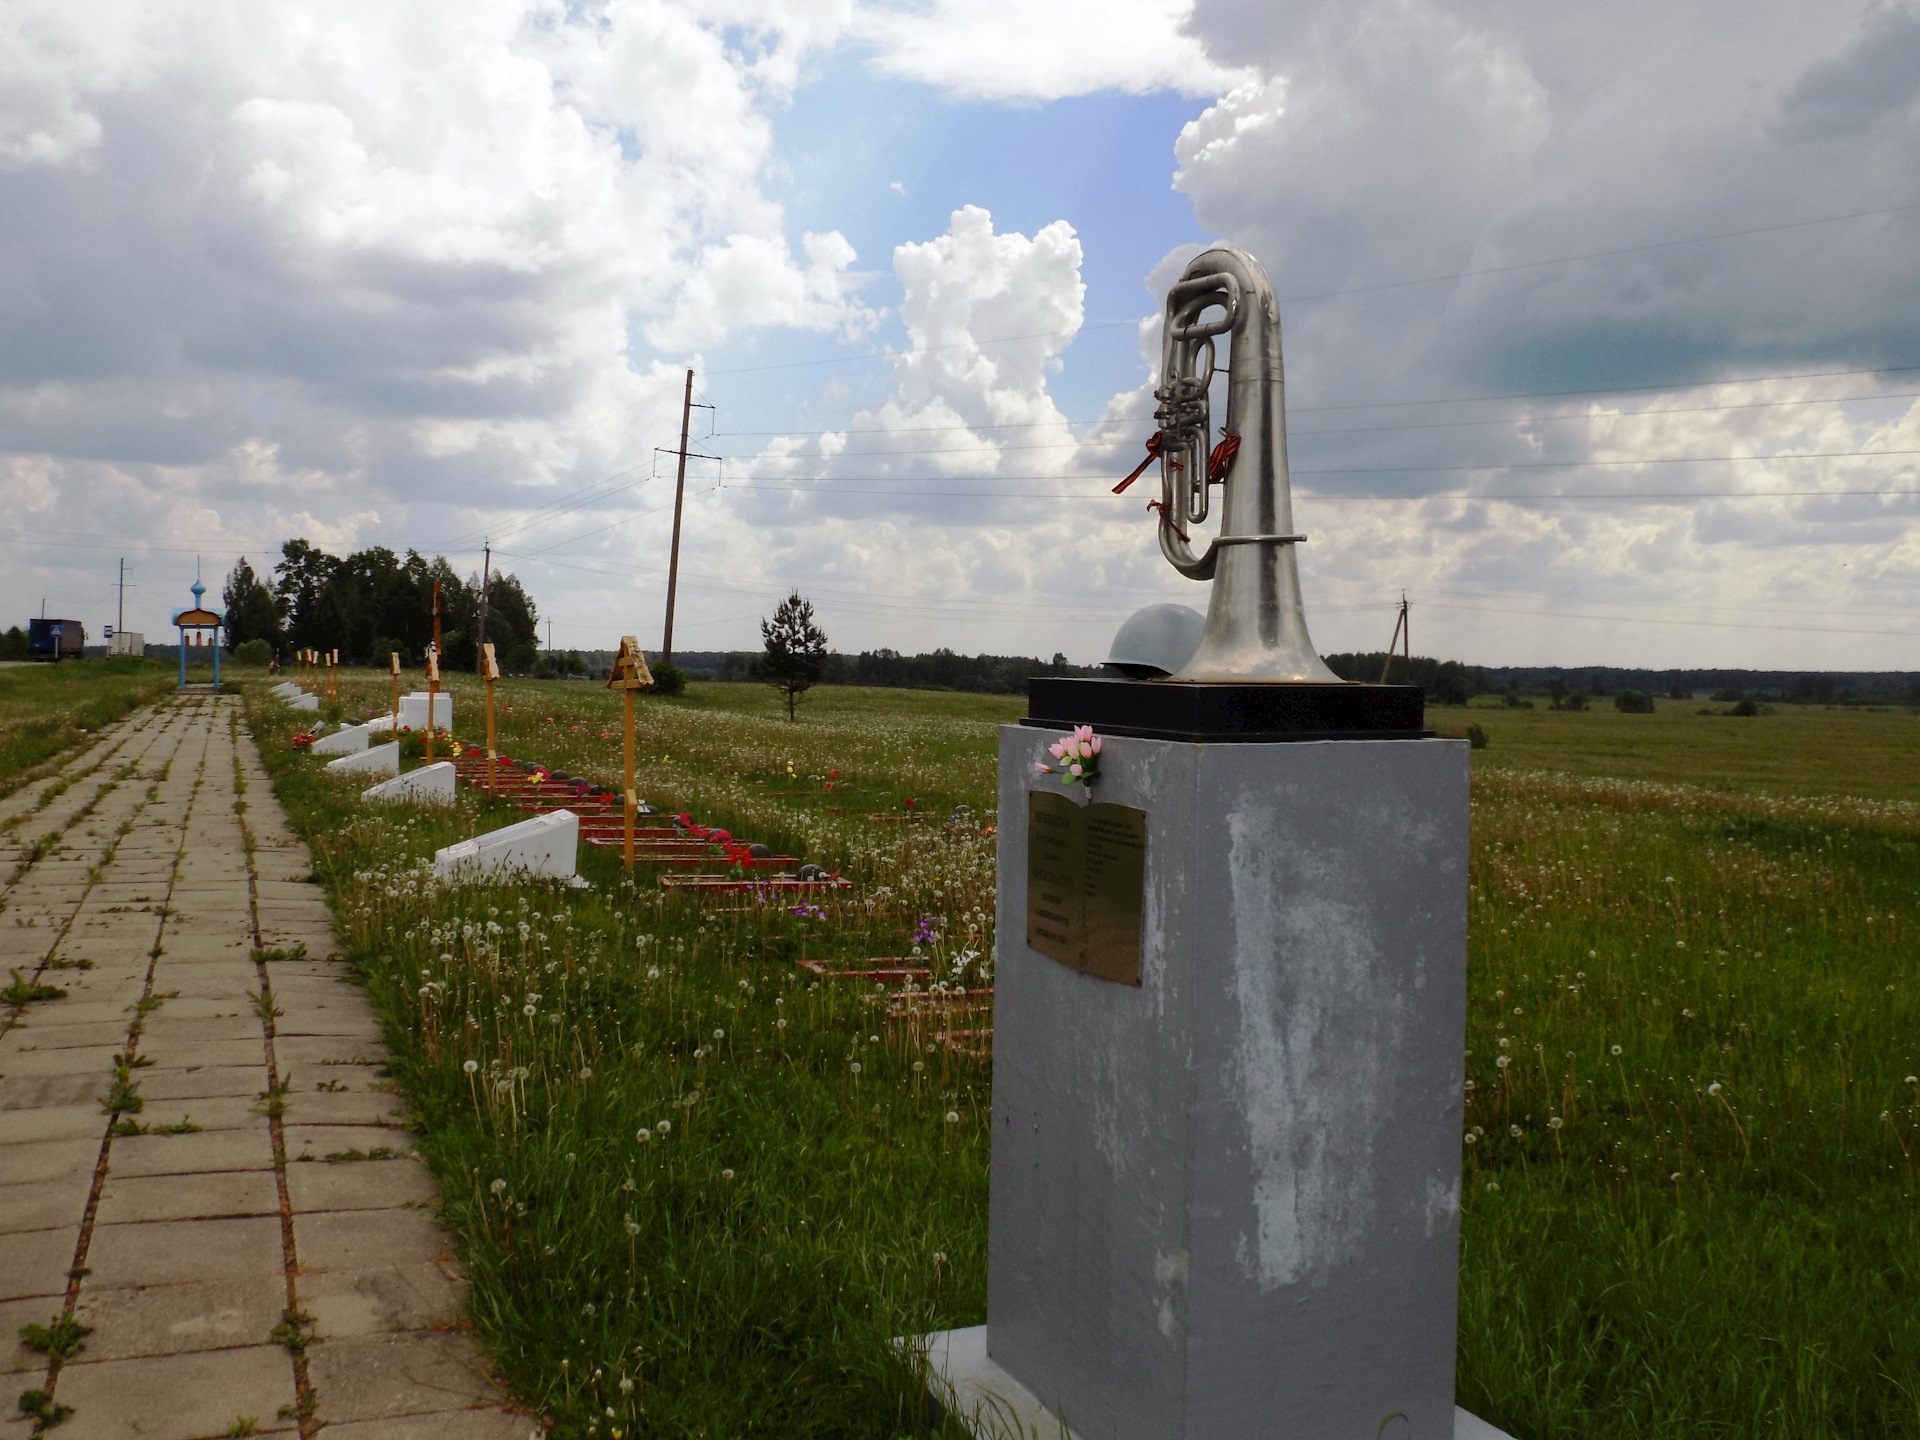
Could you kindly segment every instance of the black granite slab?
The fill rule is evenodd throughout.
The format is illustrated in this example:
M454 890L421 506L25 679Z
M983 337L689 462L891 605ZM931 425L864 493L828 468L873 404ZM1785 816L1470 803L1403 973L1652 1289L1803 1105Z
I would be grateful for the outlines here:
M1434 732L1424 728L1424 691L1418 686L1355 684L1258 684L1068 677L1033 677L1029 683L1029 714L1020 723L1037 728L1064 729L1085 723L1106 734L1196 742L1259 743L1317 740L1430 738Z

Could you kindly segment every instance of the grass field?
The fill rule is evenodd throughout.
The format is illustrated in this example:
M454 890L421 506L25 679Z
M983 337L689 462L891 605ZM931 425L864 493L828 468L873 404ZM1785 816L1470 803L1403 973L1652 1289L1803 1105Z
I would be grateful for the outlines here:
M158 662L127 658L99 658L75 662L0 667L0 795L11 791L104 726L175 688L177 673Z
M898 691L820 691L790 726L762 688L696 685L681 701L641 700L642 795L843 870L855 886L817 907L712 913L591 856L594 889L434 890L415 868L439 843L505 819L468 799L449 817L369 816L286 743L292 719L256 701L256 727L283 798L310 840L382 1013L474 1277L474 1318L510 1379L564 1434L894 1436L926 1430L914 1375L890 1357L888 1336L983 1319L989 1061L937 1043L937 1002L817 980L794 960L910 954L916 942L943 984L990 982L994 729L1021 701ZM1435 711L1442 732L1482 723L1491 743L1475 755L1459 1399L1519 1438L1920 1435L1920 1233L1912 1155L1920 1133L1920 988L1913 877L1920 872L1920 724L1912 714L1792 709L1741 719L1664 701L1659 712ZM502 684L501 749L611 782L619 759L618 699L588 684ZM457 735L480 736L476 687L456 679ZM349 710L384 708L384 685L347 682Z

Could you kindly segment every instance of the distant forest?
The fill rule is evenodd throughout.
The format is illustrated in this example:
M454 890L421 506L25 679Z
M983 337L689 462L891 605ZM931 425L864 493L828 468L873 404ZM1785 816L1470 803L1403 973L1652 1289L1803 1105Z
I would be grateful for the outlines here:
M270 585L243 557L228 577L222 596L231 647L259 638L284 658L294 649L340 650L343 661L384 665L390 653L399 652L405 665L417 667L433 637L433 589L441 584L441 651L446 667L473 671L478 657L481 576L460 577L442 556L430 561L411 549L404 558L377 546L339 558L298 539L285 542ZM489 578L486 629L504 671L523 674L541 668L543 657L537 645L538 612L532 599L513 575L496 573Z
M1579 709L1590 699L1611 700L1625 690L1659 697L1761 702L1859 705L1920 704L1920 672L1824 672L1715 669L1661 670L1613 667L1486 667L1414 655L1410 662L1394 657L1388 683L1421 685L1434 705L1460 705L1477 696L1509 696ZM884 649L851 655L830 653L820 683L827 684L942 689L976 693L1023 694L1031 676L1108 674L1101 666L1073 666L1059 653L1050 658L961 654L945 649L911 656ZM681 651L674 661L690 680L757 680L759 651ZM1344 679L1379 682L1384 653L1326 655L1327 664ZM556 669L603 676L612 660L612 651L588 651L556 658Z

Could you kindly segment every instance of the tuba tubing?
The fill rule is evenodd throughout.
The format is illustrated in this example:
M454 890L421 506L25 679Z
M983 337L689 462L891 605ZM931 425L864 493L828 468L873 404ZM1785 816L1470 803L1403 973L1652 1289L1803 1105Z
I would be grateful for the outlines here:
M1278 309L1270 281L1257 260L1236 248L1220 246L1197 255L1169 292L1163 328L1161 382L1155 393L1160 431L1161 488L1158 533L1163 556L1187 578L1213 582L1202 643L1174 680L1271 683L1344 683L1321 661L1308 633L1300 594L1295 546L1307 538L1294 530L1285 451L1284 387ZM1216 370L1215 341L1224 335L1228 342L1227 407L1220 445L1211 450L1210 385ZM1222 486L1220 533L1201 551L1195 551L1191 529L1209 519L1213 485Z

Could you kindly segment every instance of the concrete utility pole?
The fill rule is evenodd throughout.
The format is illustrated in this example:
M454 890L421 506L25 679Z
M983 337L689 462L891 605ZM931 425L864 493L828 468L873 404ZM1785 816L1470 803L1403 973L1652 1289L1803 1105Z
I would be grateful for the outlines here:
M686 376L682 423L678 456L676 487L663 641L663 663L671 663L673 651L673 631L677 583L677 568L680 545L685 480L694 371L689 367Z
M125 571L124 556L119 560L119 597L117 614L116 635L124 631L124 607Z

